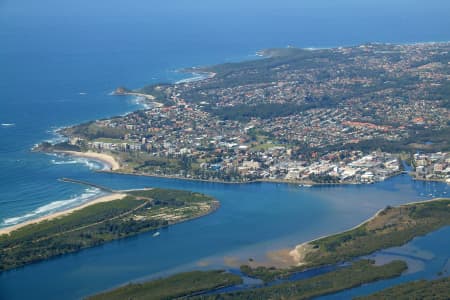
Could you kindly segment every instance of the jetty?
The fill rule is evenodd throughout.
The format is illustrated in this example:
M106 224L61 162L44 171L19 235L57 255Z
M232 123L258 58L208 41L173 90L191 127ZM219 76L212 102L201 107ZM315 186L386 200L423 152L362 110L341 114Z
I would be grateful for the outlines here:
M60 181L65 182L83 185L96 188L109 193L115 193L119 191L101 185L85 181L81 180L73 179L64 177L59 179Z

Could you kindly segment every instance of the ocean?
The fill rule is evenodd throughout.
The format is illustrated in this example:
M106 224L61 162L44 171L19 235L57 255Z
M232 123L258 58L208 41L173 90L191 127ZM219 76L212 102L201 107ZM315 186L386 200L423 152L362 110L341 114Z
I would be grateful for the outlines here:
M284 224L248 234L236 226L214 237L213 231L201 236L203 221L213 226L221 213L171 229L169 233L186 230L199 234L194 241L209 249L197 257L191 253L179 259L171 259L146 273L141 270L129 276L99 279L95 286L88 285L84 293L80 287L85 281L74 281L71 291L78 289L78 296L186 264L201 258L236 251L242 253L285 245L292 238L300 240L331 231L327 226L338 228L354 225L384 205L419 199L445 192L445 186L433 187L407 181L398 186L397 179L376 186L382 190L391 189L389 201L376 202L381 194L375 189L373 195L368 195L366 186L355 188L368 210L348 211L338 202L325 205L314 197L335 197L342 202L354 188L341 187L312 189L314 196L287 185L266 184L250 186L227 186L95 173L104 166L92 161L30 152L33 145L45 140L55 141L61 138L55 132L58 128L91 120L123 114L141 108L133 97L119 97L109 95L118 86L137 88L149 83L178 81L193 76L177 72L180 68L254 59L256 51L264 48L293 46L315 48L354 45L369 42L408 43L450 40L450 2L443 0L360 1L356 0L206 1L170 1L138 0L126 3L122 1L52 0L2 0L0 7L0 228L81 204L99 195L101 191L58 181L62 177L81 178L125 188L145 186L161 186L192 189L212 194L229 204L230 209L241 214L226 215L224 222L233 223L235 217L243 228L253 228L256 221L264 223L265 217L274 218ZM277 199L293 199L282 205L296 205L296 211L308 211L318 220L331 220L317 227L304 223L302 228L286 234L287 228L298 226L295 216L288 209L280 207L277 216L266 211L277 206ZM0 276L0 291L13 286L12 280L22 280L40 266L53 266L55 279L60 275L56 270L66 263L53 260ZM244 196L247 190L253 193L264 193L267 188L269 192L260 198L268 200L267 206L258 202L259 195ZM119 242L81 253L97 253L123 243ZM176 239L167 242L164 247L175 247L180 241ZM81 254L61 259L77 258L90 260ZM248 198L248 207L241 210L242 201ZM78 271L71 274L77 278L87 274ZM105 266L100 264L98 273L105 274ZM218 242L214 247L207 246L206 241ZM131 263L130 268L139 268Z

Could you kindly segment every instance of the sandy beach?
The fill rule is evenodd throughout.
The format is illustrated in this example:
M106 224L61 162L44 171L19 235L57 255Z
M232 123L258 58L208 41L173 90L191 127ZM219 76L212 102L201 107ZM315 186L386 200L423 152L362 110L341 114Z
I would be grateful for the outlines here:
M309 241L298 244L295 248L291 250L288 254L292 259L295 263L295 266L301 266L305 264L304 260L306 256L309 252L313 251L313 247L312 243L318 240L353 230L371 221L377 217L384 209L379 209L374 215L355 226L351 228L335 233L319 237ZM426 202L425 200L421 202ZM436 200L431 200L434 201Z
M13 231L28 225L38 223L43 221L50 220L64 216L69 214L73 212L87 207L99 203L122 199L127 195L122 193L116 193L97 198L91 201L80 206L75 207L64 211L58 212L45 216L32 220L28 221L12 226L0 229L0 235L4 234L8 234Z
M99 153L90 151L86 152L68 151L56 151L54 152L66 154L79 157L87 158L100 161L108 165L109 169L113 171L120 169L121 167L120 163L111 155L103 153Z

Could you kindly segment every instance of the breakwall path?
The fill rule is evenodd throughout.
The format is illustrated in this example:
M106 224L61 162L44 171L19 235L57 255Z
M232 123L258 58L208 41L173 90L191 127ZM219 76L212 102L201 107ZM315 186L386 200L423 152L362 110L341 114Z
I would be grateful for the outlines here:
M71 183L83 185L92 187L97 188L103 191L110 193L115 193L119 191L117 191L108 187L107 187L89 182L75 179L67 178L64 177L59 179L61 181Z

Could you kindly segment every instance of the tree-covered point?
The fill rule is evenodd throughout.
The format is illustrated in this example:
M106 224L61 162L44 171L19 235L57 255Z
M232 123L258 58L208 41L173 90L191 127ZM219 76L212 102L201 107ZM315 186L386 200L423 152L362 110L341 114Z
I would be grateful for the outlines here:
M379 213L373 218L361 225L348 231L322 238L306 244L302 247L301 253L302 259L299 266L288 268L270 268L264 267L252 268L242 265L241 270L248 275L259 278L267 282L277 278L284 278L295 272L323 265L331 265L351 260L357 257L370 254L378 250L405 244L415 237L424 235L445 226L450 225L450 199L439 199L432 201L404 205L397 207L388 207Z
M48 142L42 142L34 148L32 149L35 151L49 152L56 151L82 151L81 147L77 145L73 145L67 142L63 142L55 144L52 144Z
M219 288L235 285L242 283L242 279L238 276L224 271L209 271L205 272L197 271L182 273L166 278L144 283L132 283L120 288L93 296L86 298L89 300L97 300L132 299L137 300L141 299L158 300L172 299L186 297L195 293L212 290Z
M66 136L75 136L85 138L89 140L93 140L99 138L122 139L128 132L127 130L120 128L116 128L110 127L100 126L94 122L89 122L66 128L65 128L60 132ZM114 119L115 117L109 118Z
M385 265L379 266L375 266L371 260L362 260L353 263L351 266L307 279L296 281L283 283L268 287L209 296L199 296L194 299L222 300L229 299L245 300L256 299L297 299L295 300L307 299L340 291L356 287L361 285L367 283L398 276L407 269L406 263L402 261L394 261Z
M424 280L416 281L403 284L392 287L373 294L368 296L363 296L355 298L355 300L376 300L380 299L387 300L446 300L450 299L450 277L449 277L439 279L430 281Z
M110 241L157 229L172 224L204 215L218 208L218 202L209 196L187 191L179 191L160 189L127 192L126 198L108 202L98 203L81 209L61 217L28 225L13 231L9 234L0 235L0 271L15 268L27 264L39 261L55 256L75 252L85 248L92 247Z

